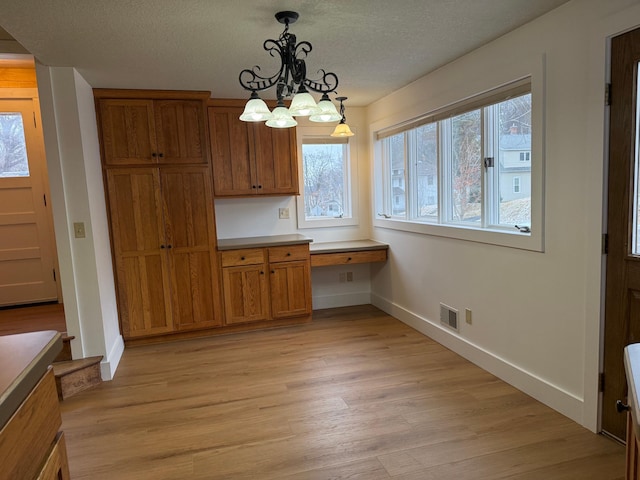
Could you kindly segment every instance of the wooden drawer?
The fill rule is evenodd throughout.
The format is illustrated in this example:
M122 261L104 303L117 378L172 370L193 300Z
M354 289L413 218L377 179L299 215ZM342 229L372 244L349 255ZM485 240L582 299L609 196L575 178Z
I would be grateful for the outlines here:
M306 260L309 258L309 248L307 243L303 245L296 245L273 247L268 248L268 252L269 262L272 263L287 261Z
M372 250L352 252L329 253L315 254L311 255L311 266L314 267L320 266L341 265L376 262L383 262L387 260L387 249L382 249L378 250Z
M230 250L221 252L221 267L252 265L265 263L264 249L240 249L238 250Z
M59 432L47 459L38 477L38 480L69 480L70 476L67 458L65 438L63 432Z
M61 425L61 418L53 370L49 368L47 372L7 423L0 431L0 479L32 479L37 477L38 471L48 455Z

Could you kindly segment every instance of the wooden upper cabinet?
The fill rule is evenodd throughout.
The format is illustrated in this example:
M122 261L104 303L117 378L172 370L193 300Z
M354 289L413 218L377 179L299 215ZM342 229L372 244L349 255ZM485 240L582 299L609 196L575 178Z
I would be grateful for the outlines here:
M101 99L98 105L99 116L100 120L105 164L110 165L123 165L146 164L155 163L152 155L156 149L156 143L155 128L153 118L153 101L145 100Z
M240 101L211 100L209 104L209 124L214 180L214 195L220 197L262 195L299 195L297 149L295 128L279 129L270 128L260 122L244 122L238 119L242 113L244 102Z
M116 90L94 89L103 153L103 161L106 166L146 165L161 164L207 164L208 160L205 102L209 92L158 92L143 90Z

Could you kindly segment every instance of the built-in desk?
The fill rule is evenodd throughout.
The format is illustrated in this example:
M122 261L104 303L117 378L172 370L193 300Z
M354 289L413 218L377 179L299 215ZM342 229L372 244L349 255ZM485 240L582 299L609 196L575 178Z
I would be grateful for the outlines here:
M376 262L385 262L387 259L388 245L383 243L371 240L357 240L351 241L316 243L310 244L311 262L311 267L316 267L338 265L345 265Z

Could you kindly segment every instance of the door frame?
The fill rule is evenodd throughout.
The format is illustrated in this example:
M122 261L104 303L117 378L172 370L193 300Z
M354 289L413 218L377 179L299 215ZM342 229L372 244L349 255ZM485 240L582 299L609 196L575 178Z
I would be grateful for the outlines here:
M37 88L0 88L0 99L5 100L31 100L35 115L37 136L35 144L39 158L42 162L40 174L41 175L42 187L48 201L47 212L47 232L50 239L54 266L56 273L56 290L58 304L63 302L57 246L54 227L53 210L51 202L50 179L49 180L48 165L44 143L44 137L40 106L39 96Z

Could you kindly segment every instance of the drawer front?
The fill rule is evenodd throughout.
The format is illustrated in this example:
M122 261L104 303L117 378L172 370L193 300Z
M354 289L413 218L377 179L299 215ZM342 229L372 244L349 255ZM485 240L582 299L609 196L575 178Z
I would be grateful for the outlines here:
M302 245L297 245L274 247L268 248L269 263L288 261L305 260L309 258L309 247L307 243Z
M336 265L344 265L362 263L379 262L383 262L387 260L387 249L383 250L376 250L353 252L327 253L311 255L311 266L314 267Z
M0 479L32 479L37 477L38 470L47 457L62 422L59 407L59 403L53 369L49 369L0 432Z
M251 265L260 264L265 262L264 249L241 249L239 250L230 250L221 252L221 263L222 267Z

